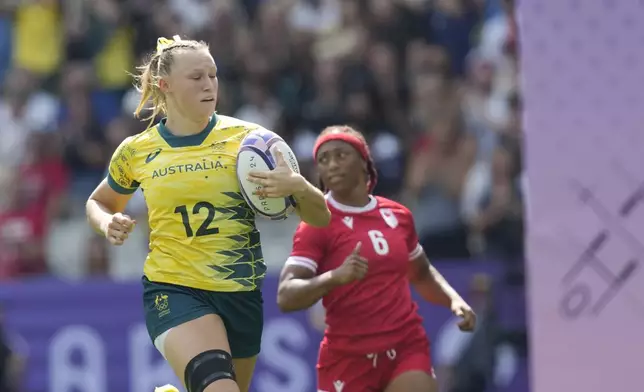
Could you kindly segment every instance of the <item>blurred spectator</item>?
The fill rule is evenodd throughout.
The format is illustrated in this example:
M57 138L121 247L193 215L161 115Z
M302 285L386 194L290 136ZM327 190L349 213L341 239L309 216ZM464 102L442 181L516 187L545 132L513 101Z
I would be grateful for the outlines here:
M337 27L341 19L341 8L340 1L336 0L302 0L296 2L289 12L288 21L292 29L310 33L323 33L331 30Z
M53 135L36 133L29 136L23 161L16 169L13 187L9 187L8 202L0 215L0 252L3 253L4 277L39 274L48 270L46 263L45 244L50 223L61 216L63 198L67 188L67 170L60 158Z
M14 1L15 7L13 37L14 35L13 66L27 70L44 78L52 76L64 60L65 53L63 47L65 25L64 24L64 15L61 6L57 0L38 0L34 1Z
M5 2L5 4L0 4L0 85L3 85L5 74L11 65L12 49L12 27L11 13L10 11L12 7Z
M17 167L23 160L26 153L27 141L31 133L54 131L58 109L58 102L55 97L39 89L39 81L35 75L24 69L15 68L7 74L7 81L3 86L3 94L0 103L0 121L3 125L0 129L0 137L3 141L0 145L0 166L6 170Z
M278 129L280 120L282 115L282 109L277 100L271 95L266 86L258 83L249 82L244 85L244 99L247 102L236 111L234 116L245 121L256 123L268 129Z
M445 48L450 58L452 71L459 76L464 74L466 57L473 45L471 38L474 29L480 20L480 15L481 11L475 1L467 0L437 0L435 3L435 9L431 17L429 36L433 42Z
M467 173L474 163L477 148L475 139L464 132L460 121L456 122L450 118L443 118L436 122L430 132L418 141L408 170L407 185L407 197L417 200L412 210L415 214L417 227L422 245L427 251L429 256L435 258L467 258L469 254L467 247L467 229L461 218L460 201Z
M9 202L3 213L0 214L0 279L4 280L19 277L42 274L48 271L46 264L46 256L44 252L44 242L47 231L47 223L41 207L29 201L28 197L29 190L23 184L19 184L9 191Z
M496 71L494 64L481 56L480 52L477 50L471 52L468 56L466 77L463 87L463 94L461 108L468 131L476 138L478 146L477 156L480 161L487 162L491 159L492 153L498 141L498 134L490 119L490 106L492 102L492 96L494 84L494 79Z
M473 277L470 283L470 290L468 294L468 301L477 314L478 318L478 326L474 334L464 334L460 332L457 323L461 320L454 318L441 329L436 340L436 370L441 392L483 392L502 388L507 385L517 371L517 355L514 349L508 345L500 341L500 331L494 308L492 281L489 276L481 274Z
M494 153L488 174L482 174L484 184L479 188L478 199L473 195L472 205L465 207L471 209L466 215L469 220L470 228L470 248L474 253L503 260L519 260L523 254L523 221L522 190L520 182L517 149L516 144L509 139L505 139L506 141L497 147Z
M20 392L23 390L21 384L24 373L25 359L16 348L16 343L21 342L23 346L27 346L20 338L16 337L12 340L5 330L2 309L0 309L0 389L4 392Z
M82 206L90 191L105 177L106 164L117 145L125 138L143 130L146 125L131 118L139 94L130 84L135 64L153 50L157 36L186 35L207 41L219 67L220 93L218 112L260 124L281 133L296 150L304 175L315 178L311 149L319 131L332 124L349 123L366 133L381 176L376 193L403 200L415 213L419 234L431 257L447 258L488 257L521 258L522 202L520 188L521 99L517 88L516 27L511 0L276 0L272 1L244 0L92 0L35 0L27 2L7 1L0 6L0 54L0 80L4 76L0 113L0 186L9 191L0 196L0 269L5 277L50 272L70 276L105 274L121 279L134 278L140 274L140 263L131 263L132 255L145 255L147 228L140 225L130 249L107 249L85 228ZM139 190L126 209L145 222L145 200ZM271 227L271 241L289 241L293 224Z
M91 98L92 80L92 70L89 66L82 63L68 64L61 82L61 96L62 104L59 129L64 141L64 158L73 175L72 191L76 194L88 195L102 175L107 161L111 153L105 149L105 138L103 130L97 122L93 111Z
M90 241L87 257L88 263L87 274L90 276L102 276L107 274L109 270L109 262L106 242L99 237L92 237Z

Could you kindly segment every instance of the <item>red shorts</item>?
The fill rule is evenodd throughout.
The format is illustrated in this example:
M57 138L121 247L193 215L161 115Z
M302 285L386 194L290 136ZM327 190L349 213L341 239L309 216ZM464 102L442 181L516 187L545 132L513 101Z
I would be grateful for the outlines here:
M382 352L365 355L352 355L330 350L327 346L321 346L317 367L318 379L318 392L382 392L398 376L409 371L423 371L434 376L429 351L429 344L427 339L415 339L408 342L403 342L392 348Z

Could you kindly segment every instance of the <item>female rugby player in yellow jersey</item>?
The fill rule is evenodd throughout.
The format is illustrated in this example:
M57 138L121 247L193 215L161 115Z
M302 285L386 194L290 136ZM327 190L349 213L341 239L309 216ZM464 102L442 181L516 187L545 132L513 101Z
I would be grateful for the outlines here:
M260 126L215 113L218 88L217 69L206 43L176 38L172 40L160 38L155 52L148 63L140 68L139 82L142 96L136 115L151 101L153 109L150 120L162 113L167 117L144 132L126 139L112 156L108 176L91 195L86 206L89 223L115 245L123 244L136 223L123 212L132 193L139 187L143 190L149 213L150 235L150 251L145 264L143 281L146 324L152 340L190 392L247 392L260 346L263 321L261 283L266 271L253 213L242 197L237 182L235 164L240 141L250 131ZM290 170L283 160L274 171L254 173L254 181L263 185L263 195L271 197L294 196L301 219L314 226L326 226L331 218L323 194L301 176Z

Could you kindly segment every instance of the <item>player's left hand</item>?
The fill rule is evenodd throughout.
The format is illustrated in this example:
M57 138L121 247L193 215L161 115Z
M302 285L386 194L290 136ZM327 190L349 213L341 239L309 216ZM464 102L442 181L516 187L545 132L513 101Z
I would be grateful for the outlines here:
M281 151L277 151L276 156L276 165L275 169L267 171L252 170L247 177L249 181L262 186L262 188L254 192L254 194L265 197L274 198L278 198L290 196L304 189L306 185L306 180L299 174L293 171L287 163Z
M476 326L476 315L474 312L466 302L460 299L452 301L451 310L455 316L459 317L462 319L459 323L458 326L460 330L466 332L470 332L474 330Z

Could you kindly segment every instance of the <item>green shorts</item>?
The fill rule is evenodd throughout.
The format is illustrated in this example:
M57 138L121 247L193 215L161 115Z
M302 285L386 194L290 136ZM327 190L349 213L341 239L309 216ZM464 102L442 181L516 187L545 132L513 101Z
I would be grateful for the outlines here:
M243 292L216 292L197 289L171 284L151 282L144 275L142 279L143 287L143 300L147 330L153 342L160 335L169 329L208 314L215 314L221 317L226 328L231 352L233 358L247 358L257 355L260 351L263 326L263 300L261 291Z

